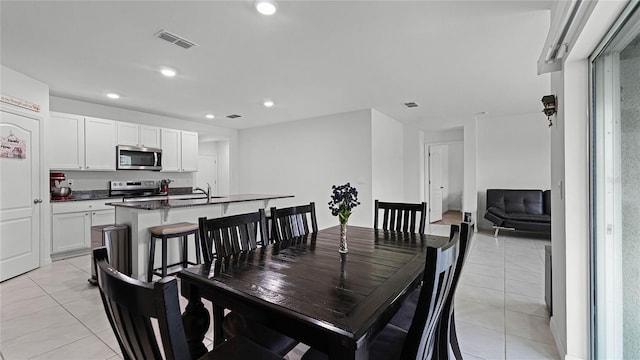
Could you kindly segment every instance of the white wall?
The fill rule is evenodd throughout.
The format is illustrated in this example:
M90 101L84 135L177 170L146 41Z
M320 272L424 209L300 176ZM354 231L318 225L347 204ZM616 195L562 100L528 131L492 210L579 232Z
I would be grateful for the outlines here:
M483 218L486 207L486 190L492 188L521 189L538 189L545 190L550 188L550 132L546 118L543 114L539 113L504 117L485 117L478 120L477 182L479 218L478 227L486 229L491 228L492 224Z
M447 143L449 149L448 160L448 171L449 175L448 182L449 187L448 192L448 202L447 207L449 210L460 211L462 208L462 198L464 182L464 164L463 160L464 156L464 149L462 140L453 142Z
M362 110L351 112L276 124L263 127L240 130L238 136L239 159L238 166L239 192L247 193L294 194L295 198L278 200L274 204L279 207L315 202L319 228L331 227L338 224L337 218L333 217L328 209L332 185L339 185L348 182L357 187L362 204L355 209L349 221L351 225L371 226L373 212L372 197L371 132L371 110Z
M404 178L403 166L404 162L403 153L403 127L401 123L375 110L371 110L371 138L372 178L372 195L371 202L377 199L383 201L396 201L400 202L404 200Z
M46 149L48 141L47 137L49 118L49 86L32 78L26 76L2 65L0 68L0 93L9 96L34 103L40 105L40 112L38 113L15 106L0 102L0 106L25 115L31 117L35 116L40 118L40 143L41 179L39 189L40 193L38 198L44 200L39 206L40 236L40 265L42 266L51 262L50 254L51 250L50 245L51 240L50 203L48 176L48 159Z
M424 182L424 132L414 126L408 124L404 124L402 137L404 165L403 163L404 183L404 202L410 202L417 203L425 201Z
M218 167L218 194L223 195L237 193L237 183L234 187L236 192L232 192L230 184L231 180L230 163L230 141L217 141ZM237 147L237 142L234 142L236 145Z

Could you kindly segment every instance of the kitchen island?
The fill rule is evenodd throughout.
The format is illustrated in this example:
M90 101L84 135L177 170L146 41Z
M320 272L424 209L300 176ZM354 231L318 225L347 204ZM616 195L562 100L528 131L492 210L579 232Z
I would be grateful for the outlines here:
M276 206L274 200L294 197L290 195L242 194L208 198L194 194L193 196L181 197L168 197L146 201L114 202L107 204L115 207L116 211L115 218L117 224L124 224L130 227L132 277L142 280L146 279L147 266L149 255L150 234L148 228L160 225L182 222L198 223L198 217L205 217L212 218L256 211L261 208L268 209L272 206ZM177 262L180 257L180 241L168 241L169 263ZM195 246L194 241L190 239L189 244L189 255L191 261L195 260ZM156 259L160 259L160 246L156 246Z

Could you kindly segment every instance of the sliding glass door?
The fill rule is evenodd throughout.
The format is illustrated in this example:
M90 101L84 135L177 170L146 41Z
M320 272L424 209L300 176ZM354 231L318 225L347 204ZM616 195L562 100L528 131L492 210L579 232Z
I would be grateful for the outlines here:
M640 12L636 6L628 9L624 18L604 41L600 51L592 59L591 177L592 255L592 316L593 359L640 359L640 39Z

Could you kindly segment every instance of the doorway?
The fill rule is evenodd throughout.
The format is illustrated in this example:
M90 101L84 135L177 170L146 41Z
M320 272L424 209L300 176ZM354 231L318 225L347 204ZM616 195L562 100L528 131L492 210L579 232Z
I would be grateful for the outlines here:
M40 131L40 119L29 117L0 109L0 140L2 144L2 150L0 154L0 236L2 240L0 244L0 282L40 267L40 225L42 213L41 180L40 146L41 142Z
M425 195L429 210L429 223L440 223L444 224L459 223L456 219L461 219L463 184L464 186L464 166L463 141L448 141L450 142L427 144L425 146Z
M211 187L211 195L218 195L218 160L217 155L199 154L198 159L198 171L196 176L197 178L196 182L197 186L202 189L206 189L209 184Z

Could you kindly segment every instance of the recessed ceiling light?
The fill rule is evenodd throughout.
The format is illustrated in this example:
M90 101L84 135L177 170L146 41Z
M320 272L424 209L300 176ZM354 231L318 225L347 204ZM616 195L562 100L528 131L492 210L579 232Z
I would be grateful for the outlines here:
M112 99L119 99L120 97L120 95L116 93L107 93L107 97L111 98Z
M257 0L255 3L256 10L260 13L264 15L271 15L275 13L277 9L276 1L272 0Z
M210 119L214 119L216 117L212 114L208 114L207 113L206 118Z
M269 108L273 107L275 103L273 102L275 101L269 100L265 100L263 104L265 107Z
M160 70L161 74L167 77L172 77L176 76L176 70L168 67L165 67Z

